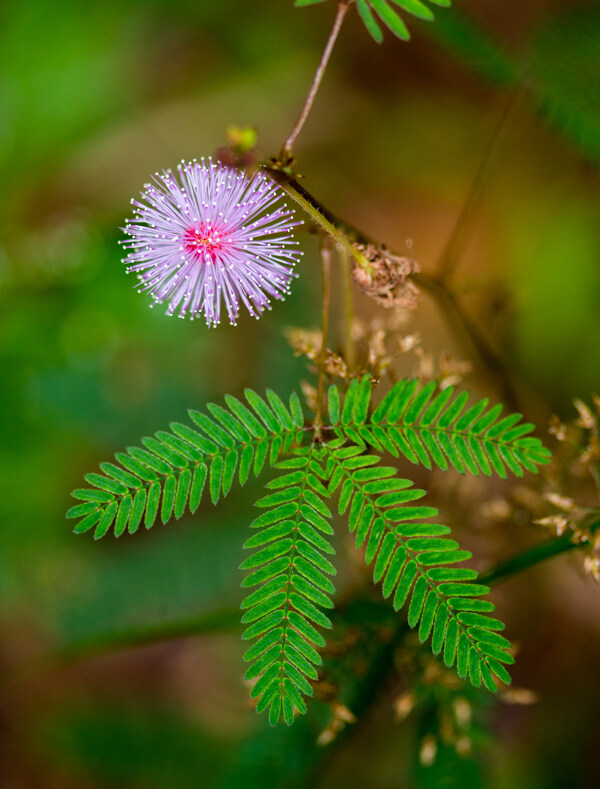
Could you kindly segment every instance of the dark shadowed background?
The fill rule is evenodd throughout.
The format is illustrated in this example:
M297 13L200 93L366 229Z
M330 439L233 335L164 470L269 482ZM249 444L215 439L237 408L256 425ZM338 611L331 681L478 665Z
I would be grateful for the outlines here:
M0 535L0 783L12 789L120 789L310 787L364 789L423 786L547 789L596 786L600 690L600 592L573 554L498 587L494 597L520 650L513 676L529 705L487 699L476 708L487 723L463 757L426 771L427 720L393 715L398 689L384 685L356 728L326 747L314 743L332 715L324 700L291 729L272 730L252 709L243 683L239 618L241 546L261 482L254 482L215 508L206 500L194 517L117 541L73 535L64 514L83 476L117 451L224 394L269 386L284 396L314 377L286 345L284 327L318 325L319 266L315 238L299 236L306 253L290 297L262 318L212 330L150 310L125 273L118 242L130 204L152 172L219 149L229 124L256 126L261 155L276 154L298 113L331 24L334 3L294 10L291 0L188 0L6 1L0 9ZM453 281L466 309L503 358L529 416L544 430L551 412L573 419L572 399L600 390L600 12L597 2L457 0L452 10L437 9L435 23L407 20L414 37L408 45L387 34L383 46L374 45L354 12L349 15L311 116L295 148L306 186L330 209L398 250L411 238L413 253L425 271L435 269L468 195L472 194ZM515 516L500 524L482 517L479 501L504 495L501 481L475 492L453 475L452 526L462 528L482 567L546 537L543 529ZM476 358L426 295L403 331L420 333L427 354L446 350L474 365L468 387L495 400L494 382L480 377ZM359 575L348 550L339 596ZM157 642L132 648L103 650L127 637ZM572 494L593 505L594 493L584 480ZM160 632L194 632L196 622L203 635L162 640ZM411 374L419 359L406 355L397 372ZM373 306L357 296L359 315L373 316ZM436 474L418 480L446 494Z

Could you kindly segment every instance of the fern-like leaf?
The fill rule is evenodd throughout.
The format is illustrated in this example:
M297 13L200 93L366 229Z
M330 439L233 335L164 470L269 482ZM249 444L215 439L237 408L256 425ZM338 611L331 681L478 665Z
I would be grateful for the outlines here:
M288 408L272 390L264 398L247 389L246 404L227 394L224 405L208 404L207 412L189 411L193 426L175 423L122 453L85 478L91 487L72 493L80 501L67 515L79 519L75 532L93 530L96 540L113 528L116 536L152 526L159 514L163 523L197 509L206 486L214 503L229 492L236 478L243 485L251 473L258 475L268 461L280 474L267 485L271 492L257 503L266 511L251 524L257 530L244 546L255 551L241 566L249 572L242 586L254 589L243 602L244 638L255 641L244 657L251 664L245 678L256 681L251 692L259 711L268 710L270 723L292 723L295 714L304 712L321 659L317 650L326 643L318 629L332 626L323 611L332 607L334 567L326 556L334 552L327 539L333 532L326 500L337 490L340 514L348 513L350 528L386 598L392 596L395 610L408 603L408 623L418 629L421 642L431 638L432 651L474 684L496 690L496 678L508 684L510 677L503 664L512 663L508 641L497 632L505 626L491 615L494 604L481 598L490 590L475 582L476 571L457 566L472 556L448 536L449 528L436 522L438 511L421 503L425 493L397 475L394 468L380 465L380 457L367 453L367 445L427 466L506 476L507 470L519 475L549 461L549 453L518 414L500 417L501 406L490 407L486 398L469 406L467 393L455 394L451 388L438 392L434 383L420 388L416 380L398 382L373 410L371 382L368 377L353 381L343 398L334 385L328 390L330 424L322 429L338 436L325 444L303 448L304 419L299 399L293 394Z
M298 451L295 456L276 465L281 474L266 485L274 491L256 503L266 511L250 525L258 531L244 545L256 551L240 565L242 569L251 571L241 585L256 588L241 604L246 611L241 621L248 625L243 637L248 640L257 639L243 658L251 664L244 678L256 681L250 695L257 700L257 711L269 710L269 721L274 726L281 717L290 726L296 712L303 714L307 710L303 697L313 693L310 680L316 680L321 658L314 646L323 647L325 642L316 627L331 628L331 622L321 609L334 607L329 597L335 590L328 576L336 573L326 555L335 553L325 536L334 533L328 521L331 513L323 502L330 495L324 484L325 474L321 460L324 451L320 449Z
M151 528L158 515L165 524L174 516L179 519L187 507L192 513L196 511L207 483L211 500L215 503L229 492L236 477L243 486L251 472L258 476L267 460L272 463L302 441L303 417L301 405L296 395L291 394L289 410L274 392L267 391L267 401L251 390L246 390L247 405L227 394L226 407L211 403L207 406L210 416L194 410L188 412L195 427L171 422L170 431L158 431L155 436L142 439L143 447L133 447L115 455L117 463L101 463L102 474L92 473L85 477L91 488L75 490L72 495L82 502L69 510L67 517L80 519L73 530L78 534L94 529L94 539L102 538L114 523L114 534L118 537L127 529L131 534L138 530L143 518L146 528Z
M434 14L424 0L357 0L357 10L369 33L377 43L381 43L383 36L376 17L397 37L403 40L410 40L410 34L405 24L394 6L398 6L401 10L422 20L430 21L434 19ZM447 7L451 6L451 0L428 0L434 4L440 6Z
M330 494L340 488L339 507L340 515L348 511L350 532L355 533L357 547L365 546L367 564L374 563L374 581L382 582L383 597L392 597L395 611L408 602L408 623L413 628L418 626L419 638L422 642L430 637L433 654L442 654L447 667L454 665L462 679L468 676L475 687L483 683L492 692L498 689L493 675L505 683L510 683L510 677L504 665L515 662L508 652L511 643L496 632L504 628L502 622L488 615L495 610L493 603L480 598L491 590L475 582L477 571L455 566L472 557L468 551L461 550L459 544L446 536L451 529L432 520L437 518L438 511L419 502L427 493L413 487L410 481L397 477L395 469L379 465L379 457L365 454L362 446L342 445L340 441L327 445L326 451L333 462L329 486Z
M339 405L330 410L331 423L337 435L359 444L365 443L380 451L387 451L396 457L402 455L412 463L421 464L430 469L434 464L445 471L450 465L462 473L469 472L477 476L481 473L489 476L494 472L505 479L508 471L521 477L526 470L537 474L537 465L549 463L550 453L537 438L528 435L534 428L533 424L522 422L520 413L501 417L501 405L490 407L487 398L468 406L468 392L463 392L455 396L452 386L437 392L435 382L419 388L417 379L400 381L387 394L369 417L371 390L369 379L365 376L360 383L354 379L346 394L341 411ZM329 402L340 403L339 393L333 393L330 387Z
M405 24L393 6L397 6L403 11L422 20L430 21L434 19L434 14L428 6L427 2L443 7L451 7L451 0L356 0L357 10L368 32L377 43L381 43L384 38L376 17L397 37L403 40L410 40L410 34ZM294 5L298 7L314 5L325 1L323 0L295 0Z

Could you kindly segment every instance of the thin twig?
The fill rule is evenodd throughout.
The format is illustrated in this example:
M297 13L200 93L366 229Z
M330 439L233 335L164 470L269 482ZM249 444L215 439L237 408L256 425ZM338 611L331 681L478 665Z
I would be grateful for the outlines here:
M461 334L468 340L488 374L494 381L507 407L515 411L519 410L519 399L508 372L504 364L492 346L467 315L455 295L444 282L435 277L422 273L413 275L413 282L428 292L436 301L450 324L454 326L455 333Z
M293 147L298 136L308 116L322 80L330 57L344 19L350 4L347 0L340 0L333 26L312 82L311 86L300 114L291 132L283 146L280 153L280 162L285 163L290 162Z
M479 583L493 585L551 558L574 550L589 547L590 543L585 541L574 542L571 534L565 534L559 538L528 549L500 563L483 574L477 579ZM600 521L596 521L589 526L590 532L595 533L600 527Z
M325 367L327 355L327 345L331 292L331 263L332 253L330 241L328 236L322 236L320 249L322 262L322 342L318 362L318 382L315 421L315 438L320 440L322 421L322 408L324 389Z
M466 314L457 298L445 282L436 277L422 273L411 275L414 282L432 295L436 300L449 321L461 335L467 338L488 374L496 383L507 406L518 410L518 397L509 374L499 356ZM272 164L263 165L265 172L293 199L332 237L341 248L346 250L360 267L372 273L373 269L372 264L358 247L374 244L372 239L350 224L338 218L324 207L292 176Z
M340 262L342 285L343 315L342 323L343 327L342 335L343 339L344 355L349 374L355 369L356 361L354 338L352 337L354 317L354 310L352 290L353 285L349 258L346 248L338 248L338 255Z
M453 272L466 245L469 226L473 218L488 176L493 153L496 147L502 131L511 115L522 89L522 83L517 83L511 91L486 147L468 193L450 236L441 255L437 270L437 280L445 283Z
M133 627L128 630L97 635L70 643L48 655L35 660L10 677L0 689L0 696L10 693L11 689L40 676L64 669L91 659L123 650L148 646L159 643L235 630L239 625L239 609L228 609L219 611L213 611L194 617L152 625Z

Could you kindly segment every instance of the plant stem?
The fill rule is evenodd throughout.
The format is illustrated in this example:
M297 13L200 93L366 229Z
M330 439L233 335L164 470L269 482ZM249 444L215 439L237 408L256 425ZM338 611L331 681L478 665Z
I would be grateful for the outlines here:
M368 244L373 242L350 225L337 217L324 207L321 203L302 187L296 178L288 172L283 171L280 166L271 163L263 165L264 171L329 235L334 239L339 246L350 254L359 266L371 273L374 269L366 256L357 248L356 243Z
M66 668L71 665L117 651L145 646L163 642L234 630L239 627L239 608L210 612L198 616L164 623L133 628L122 632L107 633L76 641L58 649L49 655L34 661L15 674L0 688L1 694L10 693L11 688L24 682L30 682L32 678Z
M332 252L329 237L323 236L321 240L322 278L322 340L318 363L318 382L315 420L314 425L316 438L321 439L322 409L324 389L325 366L327 355L327 345L331 292L331 262Z
M239 609L232 609L211 612L198 616L166 623L135 628L119 633L98 636L76 642L58 651L55 656L57 665L64 665L84 659L88 659L116 649L126 649L169 640L180 639L229 631L239 626Z
M505 365L489 342L466 314L452 290L440 278L421 273L412 276L414 282L429 293L437 302L449 323L454 325L456 334L461 334L466 337L491 378L494 379L506 406L515 411L519 411L519 399Z
M352 335L354 318L354 311L352 291L352 281L351 270L347 250L344 248L338 248L341 272L342 284L343 316L343 329L342 333L344 346L344 355L349 374L355 369L356 360L354 340Z
M308 93L303 107L297 120L280 153L280 161L286 163L290 161L293 147L298 136L308 116L324 75L329 60L344 19L350 4L347 0L339 0L338 7L334 23Z
M481 575L476 582L484 584L494 584L507 578L524 571L546 560L575 549L589 547L590 542L573 542L573 534L565 534L559 538L528 549L500 563ZM600 526L600 520L588 527L592 533Z
M511 91L493 131L482 157L470 188L454 227L441 255L437 270L437 279L441 282L446 282L456 266L467 241L467 236L469 225L474 217L478 202L484 189L489 172L491 160L502 131L511 115L522 89L522 83L517 83Z
M444 282L437 277L422 273L412 275L413 281L431 294L435 299L451 324L455 326L456 333L466 336L491 378L495 380L506 405L515 410L519 410L518 397L508 373L499 356L487 340L468 317L454 294ZM328 234L334 239L341 249L347 251L361 268L373 274L373 265L357 246L379 245L370 238L353 226L335 216L301 185L295 177L282 169L280 165L271 163L263 165L265 172Z

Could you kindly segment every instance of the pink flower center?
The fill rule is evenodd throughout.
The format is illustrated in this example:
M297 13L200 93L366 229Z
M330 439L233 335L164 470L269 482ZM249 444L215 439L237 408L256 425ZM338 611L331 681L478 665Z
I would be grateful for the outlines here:
M203 223L195 227L191 227L187 229L184 235L183 240L185 251L197 259L203 258L207 252L214 261L215 253L222 251L224 247L224 236L223 232L207 223Z

